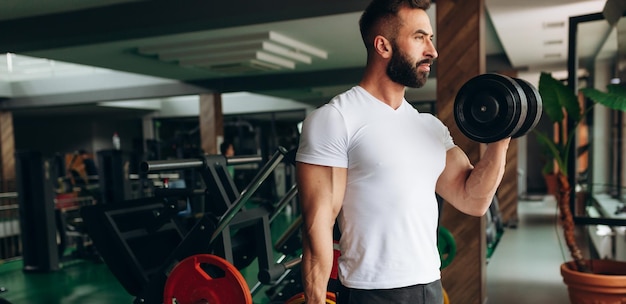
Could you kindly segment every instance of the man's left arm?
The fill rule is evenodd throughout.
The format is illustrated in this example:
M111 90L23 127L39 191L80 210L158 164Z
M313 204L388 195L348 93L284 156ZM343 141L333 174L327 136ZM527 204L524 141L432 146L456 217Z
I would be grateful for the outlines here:
M504 173L506 160L506 154L509 146L510 138L506 138L497 142L487 144L487 147L479 162L474 166L470 162L465 152L458 147L454 147L448 150L446 156L446 165L444 170L437 181L436 192L460 211L469 215L478 216L483 216L488 209L494 195L502 179Z

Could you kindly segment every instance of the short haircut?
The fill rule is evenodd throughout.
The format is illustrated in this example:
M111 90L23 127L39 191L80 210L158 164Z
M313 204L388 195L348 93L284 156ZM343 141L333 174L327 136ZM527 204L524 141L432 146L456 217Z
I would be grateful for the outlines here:
M373 0L367 7L360 18L359 23L362 38L368 53L373 46L373 39L378 35L383 35L388 39L393 40L400 26L397 17L398 11L404 7L426 10L430 7L430 0Z
M232 145L232 142L228 141L225 141L220 144L220 151L222 155L225 155L227 150L228 150L229 146Z

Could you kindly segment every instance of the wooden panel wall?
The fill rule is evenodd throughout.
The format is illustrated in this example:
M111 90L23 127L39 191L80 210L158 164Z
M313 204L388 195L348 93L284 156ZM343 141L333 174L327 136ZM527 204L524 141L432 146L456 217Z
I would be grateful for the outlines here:
M462 84L485 71L484 30L484 0L468 0L464 1L446 0L437 0L436 5L437 42L439 54L437 65L437 112L440 119L448 126L456 144L466 152L473 164L479 160L482 149L481 145L466 138L459 130L454 121L453 110L454 99ZM442 213L441 224L452 232L457 243L457 254L453 262L442 271L442 283L450 298L450 303L482 304L486 298L486 252L485 217L480 218L468 216L459 212L446 202Z
M15 172L15 155L14 157L15 150L14 133L12 112L0 111L0 166L1 172L0 180L1 182L0 187L2 187L0 190L4 192L7 191L15 191L15 186L14 182L16 177Z
M223 129L223 118L221 94L217 93L212 94L204 94L200 95L200 111L199 122L200 128L201 146L205 154L217 154L219 149L218 144L218 139L223 137L224 132Z
M517 169L518 143L518 139L512 139L507 154L507 160L505 172L501 183L496 194L499 202L500 212L502 217L502 221L506 224L513 226L517 225L518 217L517 209L518 203L518 174Z

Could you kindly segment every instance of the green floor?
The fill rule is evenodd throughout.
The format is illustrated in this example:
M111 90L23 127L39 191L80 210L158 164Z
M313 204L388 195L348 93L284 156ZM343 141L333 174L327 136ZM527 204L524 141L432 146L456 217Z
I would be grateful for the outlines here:
M22 271L23 264L21 260L4 263L0 268L0 286L6 288L6 292L0 294L4 298L14 304L73 303L87 303L91 304L106 303L132 303L133 297L127 293L108 269L105 264L88 261L77 261L73 263L67 263L58 271L47 273L26 273Z
M127 293L123 287L109 270L106 264L85 260L75 260L63 263L60 270L47 273L24 273L23 268L23 262L19 259L11 261L0 262L0 287L4 287L7 291L0 293L0 298L4 298L14 304L70 304L79 303L84 304L113 303L118 304L133 303L134 297ZM276 240L285 230L293 218L285 216L279 216L272 224L272 237ZM251 289L257 282L258 265L254 261L251 265L241 271ZM253 297L255 304L266 304L271 303L263 291L268 287L262 287ZM279 254L275 253L277 259Z
M23 273L22 268L23 264L20 259L0 264L0 287L7 289L0 296L14 304L52 304L56 303L63 304L85 304L133 303L134 297L128 294L111 273L105 264L82 260L73 262L65 265L58 271L47 273ZM256 283L256 264L254 263L242 271L250 288ZM254 297L254 304L265 304L269 302L261 289Z

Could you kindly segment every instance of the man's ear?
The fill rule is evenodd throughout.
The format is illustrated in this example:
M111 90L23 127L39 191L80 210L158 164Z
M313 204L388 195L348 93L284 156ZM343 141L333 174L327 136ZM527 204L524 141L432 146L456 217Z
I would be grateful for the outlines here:
M375 37L374 42L374 47L376 51L381 57L386 58L390 58L392 54L392 47L390 41L386 38L383 36L379 35Z

